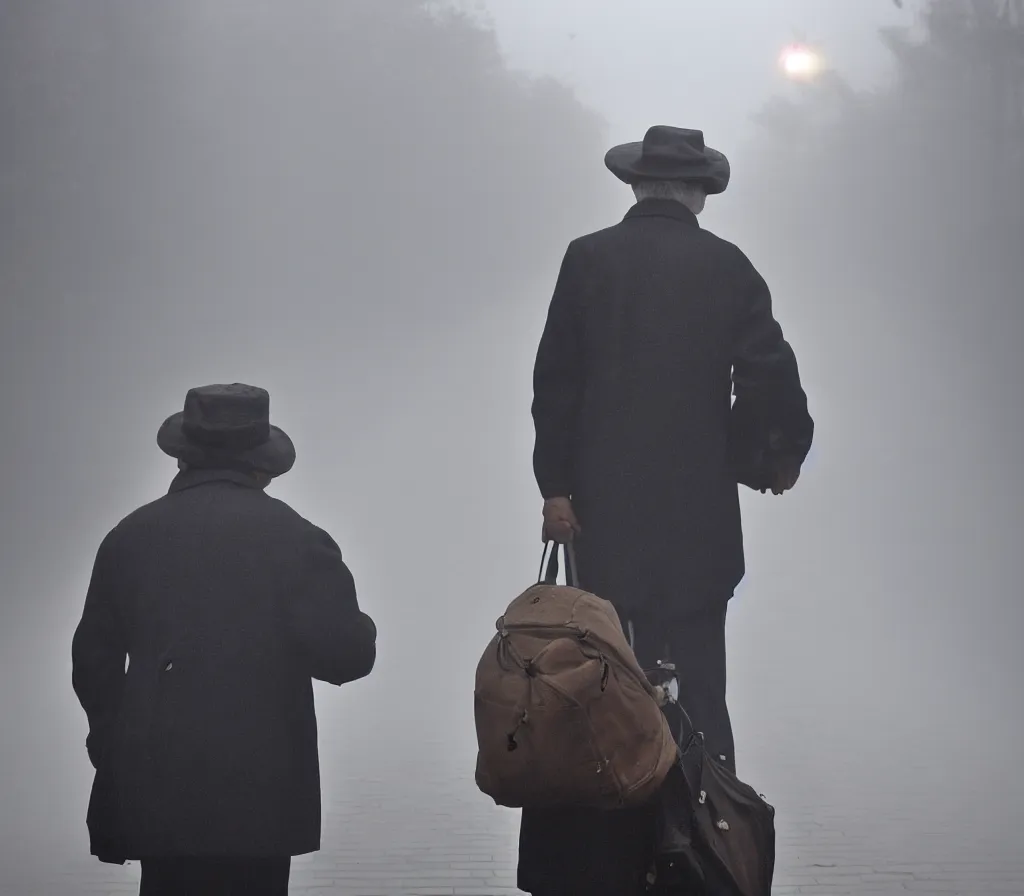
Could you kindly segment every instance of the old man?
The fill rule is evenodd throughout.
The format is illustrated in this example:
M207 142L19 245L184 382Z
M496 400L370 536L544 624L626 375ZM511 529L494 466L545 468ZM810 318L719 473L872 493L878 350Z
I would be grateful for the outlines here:
M317 736L312 679L339 685L368 676L376 659L376 627L358 605L353 578L332 538L264 489L293 466L296 452L287 434L270 423L267 391L235 383L190 389L182 412L171 415L158 431L157 444L180 466L167 494L130 514L104 538L98 550L82 616L73 641L73 685L90 723L87 750L96 772L88 814L92 853L104 862L142 861L141 896L224 895L286 896L292 857L320 849L321 812Z
M680 675L680 700L722 763L735 769L732 728L726 703L725 623L728 605L744 573L738 482L780 495L793 487L810 447L813 427L794 354L775 318L768 286L741 250L698 225L707 196L725 191L731 171L725 155L705 145L702 132L656 125L640 142L613 147L604 159L611 173L633 188L636 202L619 224L572 241L565 253L537 354L534 374L535 474L543 499L544 537L575 542L581 586L614 602L644 669L670 659ZM524 811L520 846L519 887L538 896L622 896L643 891L647 843L643 812Z

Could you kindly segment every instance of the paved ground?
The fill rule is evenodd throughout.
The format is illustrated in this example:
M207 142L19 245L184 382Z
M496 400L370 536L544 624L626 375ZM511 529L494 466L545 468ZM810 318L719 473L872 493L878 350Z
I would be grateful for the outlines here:
M328 812L323 852L295 860L290 893L311 896L507 896L515 895L516 814L494 809L476 794L470 783L422 779L396 795L394 782L379 775L350 782L346 806ZM985 894L1024 894L1024 853L957 835L951 824L931 826L928 819L917 819L919 829L910 831L912 820L881 819L881 831L871 820L841 811L780 806L778 864L774 893L784 896L906 896L910 893L973 896ZM54 881L39 893L127 894L137 891L138 870L75 863L61 882Z
M962 784L980 780L983 759L972 765L953 765L940 754L896 768L889 750L860 750L857 761L837 751L846 739L828 731L788 739L784 724L755 759L745 760L751 779L768 794L778 811L778 858L774 893L778 896L869 896L1024 894L1024 843L1019 782L1014 777L1004 792L956 785L942 769L951 766ZM439 744L411 743L402 760L386 757L366 743L350 743L325 777L325 792L335 797L327 809L322 853L295 860L290 893L319 896L515 896L516 813L497 809L476 791L470 776L471 756L455 756ZM66 894L123 894L137 892L138 868L112 868L78 859L41 884L38 891L10 896L62 896ZM324 732L322 741L335 751L344 738Z

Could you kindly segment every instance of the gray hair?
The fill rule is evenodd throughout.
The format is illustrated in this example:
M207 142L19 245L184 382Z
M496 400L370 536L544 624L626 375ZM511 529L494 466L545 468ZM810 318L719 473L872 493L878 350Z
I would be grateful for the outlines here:
M655 199L672 200L682 204L695 214L700 214L704 207L707 194L705 188L698 183L674 180L640 180L632 188L637 201Z

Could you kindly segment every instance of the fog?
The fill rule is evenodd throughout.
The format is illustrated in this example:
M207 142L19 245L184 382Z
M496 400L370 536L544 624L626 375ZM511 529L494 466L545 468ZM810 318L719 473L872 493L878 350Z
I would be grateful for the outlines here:
M917 22L911 4L731 1L706 9L649 0L599 14L578 0L503 0L461 12L412 0L228 0L143 4L128 0L0 0L0 415L3 419L0 537L0 710L0 892L41 893L43 871L87 855L85 720L70 687L70 645L98 541L123 515L165 491L175 467L154 445L157 426L194 384L245 381L270 390L273 419L295 439L299 461L271 490L337 538L380 633L378 666L370 679L340 690L317 687L325 787L342 787L353 760L394 768L396 790L415 761L454 775L472 772L472 671L502 609L537 573L540 503L531 474L530 369L558 265L568 240L621 218L633 197L602 168L603 151L659 122L701 128L734 162L730 191L709 202L702 224L743 246L773 287L777 313L798 355L818 433L799 487L785 498L743 494L748 570L729 619L730 693L741 773L784 809L818 793L830 816L877 819L894 857L941 821L942 849L970 857L983 838L1008 856L1021 850L1022 788L1014 757L1021 735L1021 457L1022 167L977 60L946 50L919 53L879 27ZM774 63L782 44L800 34L820 43L833 70L813 86L784 83Z

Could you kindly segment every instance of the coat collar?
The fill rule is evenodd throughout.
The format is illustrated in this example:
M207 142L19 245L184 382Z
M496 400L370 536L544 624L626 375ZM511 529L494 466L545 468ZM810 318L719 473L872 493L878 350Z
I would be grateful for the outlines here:
M259 486L253 478L241 472L230 470L199 469L181 471L175 476L169 488L169 494L213 482L229 482L258 490Z
M626 214L625 220L637 217L667 217L695 227L699 227L697 216L682 203L666 199L645 199L636 203Z

